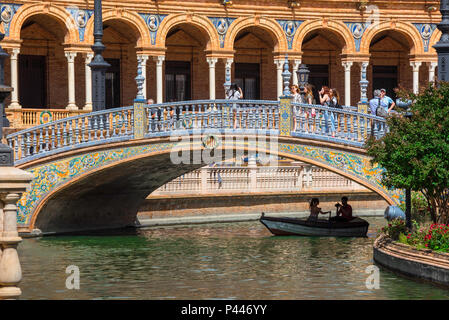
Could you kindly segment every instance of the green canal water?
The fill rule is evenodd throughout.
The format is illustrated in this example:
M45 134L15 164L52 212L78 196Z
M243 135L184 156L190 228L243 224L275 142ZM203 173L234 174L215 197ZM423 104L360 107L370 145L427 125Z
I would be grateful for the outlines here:
M274 237L257 221L253 222L169 227L140 230L130 230L104 234L50 237L24 240L19 247L23 276L20 286L23 293L20 299L280 299L449 299L449 290L405 278L380 268L380 289L366 289L366 280L369 275L365 269L372 264L372 246L378 230L386 222L381 218L368 218L370 225L368 238L322 238L300 237ZM76 265L80 272L80 290L70 290L66 288L66 267Z

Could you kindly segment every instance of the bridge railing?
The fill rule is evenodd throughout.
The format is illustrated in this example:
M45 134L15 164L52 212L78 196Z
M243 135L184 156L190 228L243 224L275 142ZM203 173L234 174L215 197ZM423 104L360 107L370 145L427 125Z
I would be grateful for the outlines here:
M291 135L294 136L339 142L359 146L363 146L366 140L369 136L373 136L377 139L383 136L387 132L386 122L384 118L354 111L346 109L334 108L327 107L320 105L314 105L298 104L292 103L292 113L293 125Z
M367 137L373 135L377 138L383 136L387 129L383 118L344 109L336 109L316 105L292 104L287 113L281 110L279 101L225 100L203 100L147 105L137 105L83 114L43 124L8 135L6 139L8 144L14 151L14 161L18 164L55 153L103 143L147 137L167 136L197 129L208 129L225 130L237 133L258 133L293 136L342 143L359 147L363 146ZM283 129L287 123L289 129L286 133ZM140 137L135 132L144 132ZM135 112L140 114L135 118Z
M14 152L14 158L17 163L23 162L23 160L30 160L52 152L69 150L81 146L86 146L100 144L109 141L115 141L131 139L133 135L133 106L95 112L62 119L30 128L11 134L7 136L7 142Z
M339 190L352 191L364 191L367 189L353 181L323 168L307 165L301 165L299 166L259 167L243 166L217 167L204 167L185 174L169 182L153 192L150 196L158 196L176 194L208 194L225 193L258 192L269 192L274 190L286 192L301 191Z
M156 105L146 105L146 114L148 121L146 125L146 136L166 134L179 130L202 129L230 129L238 131L255 130L260 130L277 131L279 128L279 110L278 101L240 100L236 101L224 100L206 100L202 101L192 101L173 103L167 103Z

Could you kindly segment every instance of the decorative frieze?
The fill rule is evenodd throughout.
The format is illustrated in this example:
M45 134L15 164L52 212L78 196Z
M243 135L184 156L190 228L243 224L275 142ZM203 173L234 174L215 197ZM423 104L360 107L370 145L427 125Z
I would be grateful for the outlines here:
M167 15L153 14L147 14L139 13L139 14L144 20L150 32L151 42L152 46L156 44L156 40L157 32L161 23L163 20Z
M293 42L296 32L303 21L297 20L277 20L277 21L281 26L283 30L287 40L288 45L288 49L291 50L292 48Z
M345 22L345 23L349 29L354 39L356 50L358 53L360 50L361 40L365 31L369 25L369 24L357 22Z
M93 10L89 10L81 9L77 7L67 7L66 10L70 13L73 18L78 29L80 42L84 42L85 29L88 21L93 14Z
M429 47L430 39L432 36L434 31L436 30L437 26L436 24L420 24L414 23L414 25L418 30L421 36L423 42L424 52L428 52L429 51Z
M220 48L224 48L224 43L226 35L230 25L232 24L234 20L237 20L234 18L220 17L209 17L216 29L219 35L220 47Z
M20 4L16 4L0 3L0 15L1 21L3 24L6 37L10 36L9 35L10 24L12 20L14 15L21 6Z

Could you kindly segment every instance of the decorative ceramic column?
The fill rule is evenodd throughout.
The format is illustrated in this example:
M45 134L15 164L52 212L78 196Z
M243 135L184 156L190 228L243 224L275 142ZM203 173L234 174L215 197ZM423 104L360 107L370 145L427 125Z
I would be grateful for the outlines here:
M282 96L283 90L283 84L282 73L284 64L284 60L280 59L275 59L274 62L276 64L277 74L277 98L279 99L280 96Z
M65 52L65 55L68 61L68 104L66 108L66 109L71 110L76 110L79 108L76 106L75 97L75 76L74 61L77 54L76 52Z
M209 94L210 100L215 100L216 98L216 93L215 86L216 88L215 71L215 66L218 60L217 58L207 58L207 61L209 65Z
M230 89L231 83L231 71L233 60L232 58L229 58L225 59L225 81L224 85L225 93Z
M434 82L435 80L435 70L438 64L437 62L430 62L429 65L429 82Z
M345 105L348 106L351 104L351 68L353 64L353 62L351 61L343 61L342 64L344 68L345 72Z
M369 83L367 79L367 68L369 64L370 63L366 61L360 63L361 67L361 75L360 86L361 94L360 101L361 103L365 103L368 102L367 95L367 88Z
M410 64L413 70L413 91L416 95L419 91L419 69L422 63L420 62L414 61L413 60Z
M18 86L18 56L20 52L20 48L13 48L11 51L10 59L11 65L11 88L12 86L13 90L11 93L11 102L8 108L14 109L18 109L22 107L19 103Z
M157 97L156 101L158 104L163 103L163 63L165 59L165 56L157 56L153 58L156 62L156 81Z
M143 96L146 100L147 98L147 83L146 79L147 77L147 73L146 69L147 61L149 58L149 56L144 54L137 54L138 68L140 64L141 69L141 73L144 78L143 87Z
M92 76L91 69L89 65L93 59L94 55L93 53L87 53L85 57L85 93L86 97L85 100L85 105L83 109L92 111Z
M294 60L293 61L293 65L292 80L292 84L297 85L298 85L298 77L297 72L299 67L301 63L301 60L296 59Z
M21 296L21 291L18 285L22 278L21 268L17 250L17 246L21 241L17 231L17 202L23 192L29 191L31 182L33 178L32 174L14 167L0 167L0 250L0 299L13 299Z

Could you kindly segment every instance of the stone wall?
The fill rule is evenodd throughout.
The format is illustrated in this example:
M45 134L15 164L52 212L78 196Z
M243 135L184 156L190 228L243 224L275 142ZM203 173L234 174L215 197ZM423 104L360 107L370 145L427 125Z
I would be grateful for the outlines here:
M234 194L225 194L196 197L195 196L185 197L178 196L166 197L157 197L147 198L144 204L139 208L138 219L144 219L209 215L254 213L295 212L308 212L310 199L317 196L320 200L320 207L325 211L332 210L335 216L335 208L334 204L341 201L343 194L331 191L322 191L321 193L269 194L270 193L258 194L244 194L237 196ZM353 214L356 215L361 212L377 211L382 210L388 206L387 202L375 193L369 192L360 192L347 195L349 198L349 203L353 208Z

